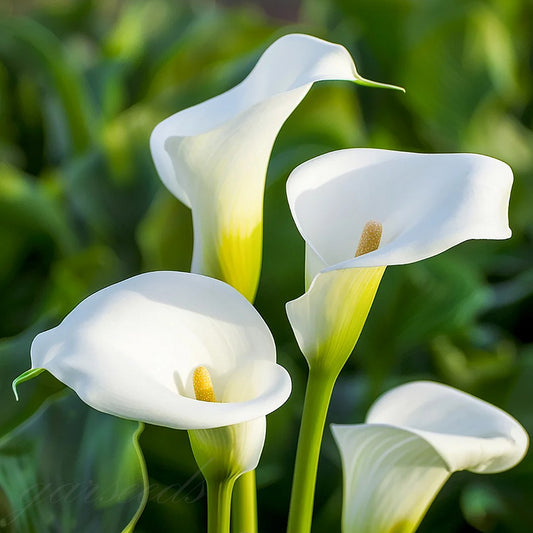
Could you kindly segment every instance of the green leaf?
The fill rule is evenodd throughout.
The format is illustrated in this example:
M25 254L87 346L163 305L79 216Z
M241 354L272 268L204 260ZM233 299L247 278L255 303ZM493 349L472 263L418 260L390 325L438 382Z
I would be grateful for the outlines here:
M91 111L91 103L88 97L87 88L81 76L70 60L61 41L48 29L30 18L11 18L0 21L0 54L5 54L9 59L16 58L16 67L25 66L35 75L44 72L60 101L64 115L69 127L69 136L74 152L81 153L89 147L95 126L93 121L94 115Z
M6 225L11 231L16 230L20 242L22 236L32 237L46 235L50 236L63 254L71 252L76 248L77 240L67 218L61 210L62 206L43 182L37 182L17 169L5 164L0 164L0 225Z
M69 532L98 533L131 532L146 502L148 488L145 467L138 440L143 428L142 424L109 416L89 408L71 392L52 398L28 421L0 440L0 486L3 490L5 502L1 509L8 508L0 523L0 529L20 533L38 533Z
M458 254L451 251L425 261L404 266L394 266L387 269L355 352L356 357L351 359L363 364L378 384L391 372L399 357L403 357L421 347L437 335L454 334L470 329L482 311L486 310L490 302L490 289L484 284L479 272L473 265L461 260Z

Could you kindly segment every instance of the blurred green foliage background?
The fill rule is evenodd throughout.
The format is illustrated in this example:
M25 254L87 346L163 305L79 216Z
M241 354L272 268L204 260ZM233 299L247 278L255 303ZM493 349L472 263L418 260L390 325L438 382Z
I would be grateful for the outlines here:
M144 470L135 447L137 424L93 412L46 374L21 386L21 402L14 402L10 380L29 367L29 345L35 333L54 325L84 297L104 286L140 272L158 269L189 270L192 240L191 214L158 182L147 143L153 127L166 116L232 87L246 75L266 46L282 34L303 31L347 46L364 77L405 86L407 94L359 87L344 82L318 83L280 131L269 166L265 204L264 266L256 305L275 334L280 362L290 370L295 387L290 402L269 417L267 443L258 472L260 532L284 530L306 369L285 316L284 303L303 292L303 243L292 221L285 197L285 178L298 163L330 150L356 146L432 152L467 151L498 157L511 165L516 175L510 213L512 240L467 242L429 261L388 269L360 341L338 383L329 415L330 422L360 423L368 406L380 393L401 382L421 378L439 380L479 396L509 411L533 434L533 251L532 247L533 159L533 3L529 0L324 0L244 2L145 0L1 0L0 11L0 367L0 531L12 533L118 532L128 524L142 500ZM522 533L533 529L533 459L531 454L509 473L487 476L456 474L444 488L419 529L427 533ZM148 503L135 532L205 531L205 493L184 433L148 426L140 438L149 478ZM317 491L314 532L339 531L342 492L339 456L329 432L324 442Z

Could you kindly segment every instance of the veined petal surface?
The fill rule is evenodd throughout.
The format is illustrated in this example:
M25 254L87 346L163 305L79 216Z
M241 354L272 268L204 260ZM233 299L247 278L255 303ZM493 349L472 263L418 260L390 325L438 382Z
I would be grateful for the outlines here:
M238 85L226 92L190 108L180 111L158 124L152 134L150 143L153 159L162 181L173 194L192 209L195 235L192 270L222 279L238 289L251 300L255 294L260 269L262 240L262 209L264 186L269 156L280 127L304 97L314 82L322 80L349 80L363 85L393 87L365 80L358 74L352 59L344 47L303 34L292 34L281 37L265 51L249 75Z
M276 353L272 335L261 317L243 296L227 284L201 275L176 272L154 272L139 275L101 290L81 302L57 327L37 335L32 345L32 368L44 368L75 391L84 402L98 410L122 417L180 429L210 428L240 423L261 417L279 407L288 397L291 387L289 374L275 362ZM217 399L225 403L202 402L195 399L191 375L197 366L205 366L211 374ZM246 389L243 385L243 374L247 375Z
M374 149L348 149L325 154L300 165L291 174L287 182L287 194L292 214L298 228L306 243L326 266L323 270L357 267L370 267L410 263L430 257L468 239L505 239L511 235L508 223L508 205L513 177L510 167L499 160L476 154L423 154ZM371 220L378 221L384 227L378 250L356 257L354 253L365 223Z
M415 382L395 388L384 395L370 408L366 424L352 425L333 425L332 430L341 454L344 478L343 533L412 533L416 529L439 490L454 471L466 469L476 472L498 472L515 466L525 455L528 445L528 436L520 424L506 413L487 403L450 387L430 382Z

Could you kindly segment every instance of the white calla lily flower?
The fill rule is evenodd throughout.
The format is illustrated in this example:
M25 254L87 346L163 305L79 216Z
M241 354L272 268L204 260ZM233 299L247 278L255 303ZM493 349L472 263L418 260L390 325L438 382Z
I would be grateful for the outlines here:
M290 395L290 379L286 370L275 362L276 352L273 338L265 322L246 299L227 284L201 275L171 271L144 273L101 290L85 299L57 327L39 334L34 340L31 347L32 369L44 368L76 392L83 401L97 410L121 417L178 429L203 429L234 424L263 416L279 407ZM199 365L209 369L218 403L195 400L192 374Z
M307 35L292 34L281 37L264 52L251 72L241 83L224 93L169 117L156 126L150 140L152 156L161 179L170 192L192 209L194 240L192 271L222 279L235 287L251 301L255 296L260 272L262 245L262 211L264 187L268 161L274 141L281 127L315 82L323 80L346 80L369 86L395 87L366 80L358 74L351 56L345 48Z
M243 296L227 284L201 275L178 272L152 272L136 276L96 292L78 305L57 327L39 334L32 343L30 376L44 368L76 392L83 401L95 409L113 415L177 429L202 430L224 426L233 426L234 442L241 441L240 456L236 459L243 471L255 468L264 443L265 416L283 404L290 394L291 384L290 377L284 368L276 364L276 349L271 333L262 318ZM200 366L211 378L216 402L198 400L194 374Z
M332 430L341 454L344 477L343 533L411 533L415 531L437 493L453 472L463 470L484 473L500 472L511 468L520 462L527 451L529 439L523 427L507 413L479 399L450 387L432 382L413 382L396 388L386 393L376 401L369 411L365 425L332 425Z
M306 243L306 294L287 304L287 313L300 347L308 360L342 359L343 364L353 348L360 333L386 266L415 262L438 254L468 239L505 239L511 235L508 223L508 206L513 176L510 167L499 160L476 154L422 154L373 149L348 149L325 154L300 165L291 174L287 182L287 194L293 218ZM370 240L369 247L356 255L360 238ZM368 225L380 227L376 237L369 233Z

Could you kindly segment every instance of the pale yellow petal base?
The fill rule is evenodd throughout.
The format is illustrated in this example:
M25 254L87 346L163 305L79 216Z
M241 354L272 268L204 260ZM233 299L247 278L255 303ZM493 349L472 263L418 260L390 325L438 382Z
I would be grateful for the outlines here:
M318 274L307 292L299 298L287 303L287 313L301 350L311 366L330 371L340 371L353 349L359 337L385 270L385 266L381 267L336 270Z

